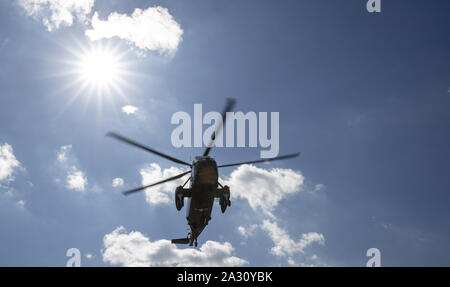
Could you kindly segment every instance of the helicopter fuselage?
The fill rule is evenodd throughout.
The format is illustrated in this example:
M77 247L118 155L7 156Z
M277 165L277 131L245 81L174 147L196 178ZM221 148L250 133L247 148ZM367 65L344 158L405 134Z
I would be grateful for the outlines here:
M218 171L216 162L213 158L207 157L196 157L193 162L192 168L190 192L190 197L187 197L186 212L186 218L191 230L190 237L191 235L191 240L190 244L195 241L208 223L210 219L215 197L217 197L218 181Z

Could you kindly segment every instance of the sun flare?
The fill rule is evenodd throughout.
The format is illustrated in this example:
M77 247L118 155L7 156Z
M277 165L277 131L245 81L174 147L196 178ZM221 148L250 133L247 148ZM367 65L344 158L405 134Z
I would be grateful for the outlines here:
M144 75L135 71L138 64L139 63L129 49L124 49L119 45L114 45L110 42L106 41L87 43L75 40L69 45L65 44L61 45L67 52L64 58L57 58L55 62L65 64L60 66L60 71L48 76L53 77L61 77L63 85L57 92L59 94L63 92L68 95L66 104L60 113L62 113L79 100L83 102L86 108L92 104L94 99L100 115L104 105L113 108L117 105L122 106L130 102L126 94L131 91L134 92L139 91L133 83L136 79Z
M118 76L118 61L116 57L111 53L107 51L92 51L92 52L84 56L81 62L81 76L87 81L93 84L102 86L111 84Z
M79 58L79 65L78 73L81 81L101 91L116 86L120 80L121 68L120 58L112 51L100 48L91 48Z

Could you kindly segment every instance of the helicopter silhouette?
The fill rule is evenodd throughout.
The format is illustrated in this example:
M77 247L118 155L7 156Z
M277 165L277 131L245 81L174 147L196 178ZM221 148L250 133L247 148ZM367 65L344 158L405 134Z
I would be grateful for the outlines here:
M211 214L215 198L218 198L222 213L226 211L227 207L231 207L230 193L230 189L227 185L223 186L218 180L218 169L246 164L254 164L286 159L297 157L301 153L296 153L279 156L271 158L234 163L221 165L217 165L215 159L209 156L216 137L221 131L226 119L226 113L232 110L236 102L234 99L227 99L226 105L221 115L223 120L212 134L210 141L204 152L201 156L196 156L191 164L182 160L175 158L165 154L113 132L106 133L107 135L123 142L157 155L173 162L190 167L190 170L174 176L148 185L142 186L129 190L123 192L124 195L132 194L154 186L178 179L188 175L189 177L184 184L177 187L175 193L175 205L178 212L184 207L184 199L187 198L187 210L186 219L189 226L190 230L186 238L172 239L171 243L178 244L198 245L197 239L208 223L211 219ZM190 181L190 185L187 189L185 186Z

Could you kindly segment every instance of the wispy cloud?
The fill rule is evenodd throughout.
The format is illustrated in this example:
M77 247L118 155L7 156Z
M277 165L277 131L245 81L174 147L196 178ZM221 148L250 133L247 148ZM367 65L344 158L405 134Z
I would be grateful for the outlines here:
M81 22L85 22L93 7L95 0L19 0L19 5L23 7L29 16L32 16L42 20L42 23L47 27L48 31L58 29L61 25L66 26L71 26L73 23L75 18Z
M181 178L176 180L152 187L150 192L146 190L146 200L149 204L153 205L160 204L169 204L173 202L173 195L177 186L183 184L186 178ZM176 167L172 167L162 170L160 166L156 163L152 163L145 167L140 170L140 172L142 179L142 185L147 185L161 180L167 178L174 176L181 173L186 170Z
M130 105L126 105L121 108L122 112L128 115L136 113L138 109L137 107Z
M198 249L180 249L168 240L160 240L152 241L141 233L137 231L127 232L123 226L117 228L112 232L104 236L104 250L102 254L103 261L113 265L128 266L241 266L248 263L246 260L233 256L234 249L231 244L227 242L223 243L212 241L207 241Z
M75 166L72 166L70 170L67 173L66 184L66 188L73 190L82 192L85 191L85 188L87 184L87 179L84 173L76 168Z
M57 152L57 160L60 162L66 162L67 160L67 153L72 149L72 145L64 145L66 146L62 146Z
M92 13L95 2L95 0L18 0L19 5L26 11L27 15L35 18L41 21L48 31L53 31L58 29L63 26L69 27L72 26L75 20L85 25L85 35L92 41L108 38L117 37L128 42L138 49L143 54L148 51L157 52L160 54L173 55L177 50L179 45L182 41L183 30L166 8L161 6L149 7L145 9L136 8L131 15L123 14L116 12L111 12L105 20L100 19L98 12Z
M324 192L326 188L327 187L323 184L316 184L314 187L313 193L314 192Z
M109 15L106 20L100 20L97 12L94 13L91 23L93 29L86 30L85 33L89 39L94 40L105 38L117 37L125 40L133 44L138 48L144 51L155 51L161 54L172 54L177 50L178 46L182 40L183 31L180 26L173 18L168 9L160 6L150 7L144 10L136 8L131 16L114 12Z
M16 168L20 167L20 163L16 158L14 154L12 146L5 142L2 146L0 143L0 182L5 182L7 183L14 180L14 178L13 174Z
M304 181L304 177L300 172L289 169L280 169L280 168L268 170L250 165L242 165L233 171L230 175L224 182L232 188L232 197L246 199L253 210L261 210L267 215L273 218L274 216L272 213L274 209L282 199L284 199L289 195L300 191Z
M119 187L124 185L124 180L121 178L114 178L112 181L112 187Z
M298 241L294 241L289 235L287 231L278 226L278 222L273 222L268 220L264 220L261 226L262 230L266 231L272 240L274 245L271 249L271 253L277 256L282 257L287 257L288 263L294 266L295 262L293 256L298 253L304 253L304 249L314 243L325 245L325 239L323 235L317 232L313 232L303 233Z
M252 237L255 231L258 227L258 225L257 224L253 224L246 227L244 226L238 226L237 229L240 234L245 238Z
M88 182L87 177L83 171L78 167L78 162L75 156L72 152L72 145L64 145L59 148L56 153L56 158L57 164L61 170L65 172L65 187L70 190L73 190L81 192L85 192ZM57 182L61 181L58 178Z

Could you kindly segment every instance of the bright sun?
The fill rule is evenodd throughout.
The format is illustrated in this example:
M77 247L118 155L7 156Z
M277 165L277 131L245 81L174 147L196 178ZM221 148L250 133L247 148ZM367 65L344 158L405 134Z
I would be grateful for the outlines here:
M86 54L81 57L80 69L79 71L81 79L89 84L94 86L98 88L108 88L112 85L117 84L119 79L120 69L120 63L119 58L110 51L105 50L101 49L93 49Z
M103 104L114 105L118 101L125 103L129 102L124 90L135 90L135 88L131 83L135 77L141 76L133 70L137 63L129 53L128 49L121 49L119 45L115 46L108 42L99 42L91 43L87 46L75 41L72 45L64 47L71 55L65 59L57 59L57 61L65 64L61 72L54 75L64 77L67 79L62 90L70 91L70 95L67 99L67 103L63 110L67 109L70 106L80 97L84 99L86 104L90 103L91 99L97 99L97 104L100 111Z
M119 51L119 46L113 47L107 44L103 45L100 43L94 43L88 47L80 45L77 47L68 49L74 58L66 62L70 65L69 69L64 73L75 76L74 80L70 82L68 86L74 86L78 88L77 96L82 93L90 95L95 94L99 96L105 95L109 95L113 92L119 93L123 97L122 87L127 85L126 77L130 76L130 72L125 68L132 63L124 61L127 55L127 51Z

